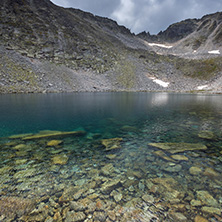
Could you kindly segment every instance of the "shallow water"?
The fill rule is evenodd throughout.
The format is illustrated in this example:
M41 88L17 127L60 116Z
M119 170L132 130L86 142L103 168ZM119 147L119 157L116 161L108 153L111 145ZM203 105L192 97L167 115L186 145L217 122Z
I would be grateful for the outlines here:
M43 221L192 221L205 218L211 221L221 221L222 193L222 95L200 95L157 93L77 93L69 94L0 95L0 197L0 221L7 221ZM183 151L171 151L157 146L167 143L173 143L174 147L184 147ZM186 147L190 144L198 145L201 149L191 150ZM68 131L78 131L78 134L64 135ZM9 137L17 134L31 134L14 137ZM27 138L37 134L39 138Z

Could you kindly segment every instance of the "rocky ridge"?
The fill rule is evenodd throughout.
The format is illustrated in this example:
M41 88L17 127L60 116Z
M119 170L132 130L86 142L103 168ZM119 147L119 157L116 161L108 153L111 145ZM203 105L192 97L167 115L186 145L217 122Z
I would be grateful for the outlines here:
M181 56L188 53L195 54L191 57L195 57L195 55L204 54L205 55L201 57L206 57L208 51L213 50L217 50L221 51L222 43L222 37L221 33L222 23L222 12L218 12L213 14L203 16L201 19L188 19L171 25L164 31L159 32L157 35L152 35L148 32L143 32L138 34L138 36L150 42L165 43L171 43L173 47L168 53L173 54L180 54Z
M208 55L204 57L191 56L200 60L193 60L181 58L187 50L192 48L191 43L186 50L186 46L181 49L183 42L177 45L177 43L189 37L193 32L187 35L196 28L199 20L187 20L183 26L173 24L169 31L163 32L168 39L182 39L176 42L173 48L167 49L150 45L148 41L130 32L127 28L120 26L113 20L101 17L75 9L58 7L48 0L25 0L21 1L11 0L1 0L0 5L0 76L0 93L59 92L94 91L177 91L188 92L197 90L202 86L207 86L206 91L222 92L220 84L221 80L221 64L219 55ZM218 29L214 28L218 41L214 43L220 45ZM220 12L217 17L220 18ZM175 31L178 35L174 35Z

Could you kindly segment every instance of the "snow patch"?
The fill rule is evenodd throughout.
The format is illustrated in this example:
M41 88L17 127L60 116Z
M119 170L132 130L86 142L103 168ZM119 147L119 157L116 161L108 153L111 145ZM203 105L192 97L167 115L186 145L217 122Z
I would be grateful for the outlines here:
M165 88L168 87L170 83L169 82L165 82L161 80L157 79L154 77L148 77L152 80L154 80L152 81L160 85Z
M211 50L213 51L208 51L209 54L220 54L220 50Z
M208 85L201 85L203 86L198 86L197 88L198 90L202 90L208 87Z
M164 48L168 48L169 49L173 47L173 46L161 44L153 43L148 43L149 46L156 46Z

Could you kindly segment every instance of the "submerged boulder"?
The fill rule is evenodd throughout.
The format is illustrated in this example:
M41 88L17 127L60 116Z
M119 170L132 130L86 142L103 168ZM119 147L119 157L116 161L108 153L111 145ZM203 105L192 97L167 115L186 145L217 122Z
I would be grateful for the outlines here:
M199 199L203 204L208 206L217 207L218 205L218 203L216 199L214 199L214 197L210 195L208 191L205 191L201 190L196 192L197 194L197 199Z
M52 158L52 163L54 164L65 165L67 163L68 159L67 155L65 154L59 154L61 155L57 155Z
M0 199L0 215L4 215L7 218L11 218L11 219L17 216L18 217L20 217L32 211L35 207L35 200L28 199L26 198L14 197L10 197L2 196ZM13 220L8 220L11 221Z
M197 150L205 150L208 148L204 145L199 143L149 143L148 145L156 147L160 149L165 150L173 154L176 153L178 153L186 151Z
M58 146L59 145L64 141L60 140L52 140L48 142L47 145L48 146Z
M198 137L203 138L201 139L213 140L215 137L214 133L210 131L201 131L200 133L199 131Z
M104 139L100 142L102 142L102 145L104 145L107 151L112 150L119 149L121 148L121 144L119 143L124 139L120 138L113 138L109 139Z
M26 137L34 135L31 133L27 133L25 134L18 134L10 136L9 139L20 139Z
M70 131L66 132L58 131L40 131L39 133L29 136L22 138L24 140L30 140L46 138L57 138L71 136L82 136L86 134L86 132L84 131Z

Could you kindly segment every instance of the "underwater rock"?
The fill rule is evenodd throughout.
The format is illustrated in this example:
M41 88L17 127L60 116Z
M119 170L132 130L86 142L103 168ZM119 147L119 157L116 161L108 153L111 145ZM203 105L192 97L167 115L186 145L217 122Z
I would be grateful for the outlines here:
M86 216L83 212L81 212L69 211L68 213L67 211L65 222L80 222L85 220Z
M3 174L5 174L12 170L14 168L7 166L0 168L0 175Z
M25 144L19 144L15 146L14 145L13 149L18 150L24 150L29 148L30 147Z
M48 146L58 146L59 145L64 141L60 140L52 140L48 142L47 145Z
M215 137L214 133L210 131L201 131L198 135L198 137L203 138L201 139L213 140Z
M88 176L91 178L97 178L99 175L99 170L97 169L92 169L88 172Z
M87 206L80 202L72 201L70 203L70 209L76 211L83 211L87 209Z
M30 133L25 133L27 134L19 134L10 136L9 139L21 139L25 137L31 136L34 134Z
M29 168L31 169L27 169L16 172L13 176L14 179L21 179L29 177L36 175L37 172L35 168Z
M28 155L28 151L24 150L20 150L16 152L16 155L20 157L23 157Z
M148 203L152 203L151 204L155 202L154 197L151 195L146 194L142 196L142 200L143 200Z
M203 217L199 215L197 215L194 220L194 222L208 222L208 220Z
M52 163L55 164L65 165L67 163L68 159L67 155L65 154L59 154L61 155L57 155L52 158Z
M80 199L80 198L83 194L85 191L85 189L81 189L79 190L73 195L73 199L76 200Z
M166 178L161 178L157 177L159 178L149 179L153 182L152 183L156 184L160 184L160 185L164 186L165 189L169 191L172 191L173 189L173 187L177 187L178 186L178 182L174 179L172 177ZM146 182L147 185L148 181L148 179Z
M179 161L188 161L189 160L186 156L182 155L172 155L171 158L172 158Z
M20 217L32 211L35 207L35 200L21 198L19 197L1 197L0 200L0 215L3 215L11 218L12 214L13 215Z
M193 175L200 175L198 174L202 173L202 169L198 167L191 167L189 170L190 174Z
M15 165L22 165L28 162L28 160L26 159L18 159L15 161Z
M174 160L166 155L163 151L159 150L160 151L155 151L154 154L158 156L167 161L174 162Z
M108 211L108 218L112 221L116 221L116 215L115 211Z
M173 154L176 153L187 151L198 150L205 150L208 148L204 145L199 143L149 143L148 145L156 147L167 151Z
M113 163L112 165L111 163L106 165L102 168L101 169L101 173L106 176L107 176L113 173L114 172L114 168Z
M37 134L35 134L31 136L28 136L21 139L26 140L30 140L46 138L55 138L71 136L82 136L86 134L86 132L84 131L71 131L67 132L55 131L42 131Z
M181 213L177 212L171 212L170 214L170 218L171 218L175 221L180 222L184 222L188 221L186 217Z
M120 202L121 201L123 196L122 193L118 192L115 190L113 190L110 194L111 198L112 196L116 202Z
M135 177L139 178L139 179L143 177L143 175L140 171L136 171L129 169L128 169L126 174L129 180L130 178L132 181Z
M192 204L190 205L195 207L198 206L202 206L202 202L199 200L193 200L195 199L191 200L190 204Z
M106 155L106 159L107 158L111 160L115 159L117 155L115 154L110 154Z
M169 172L180 172L182 168L182 166L178 164L169 163L169 164L164 165L162 168L164 171Z
M180 191L175 190L171 190L169 191L163 191L163 192L162 194L165 200L170 202L173 203L173 202L175 203L179 203L180 201L183 197L184 196L183 193L178 192Z
M208 167L209 168L206 168L203 174L204 175L210 177L218 177L221 175L213 169Z
M107 215L106 212L96 212L98 211L94 212L93 217L93 221L99 221L103 222L104 221L105 222L106 220Z
M121 128L122 131L131 132L138 132L138 128L137 128L133 126L125 125L122 127Z
M104 193L109 193L114 189L120 185L120 179L112 179L114 180L110 180L103 183L101 188L101 192Z
M63 220L61 215L60 212L56 212L53 217L53 221L55 221L62 222Z
M120 138L113 138L109 139L104 139L100 142L102 142L102 145L104 145L107 151L112 150L119 149L121 148L121 144L119 143L124 139Z
M210 195L208 191L201 191L203 190L195 192L197 193L197 199L199 199L203 204L208 206L217 207L218 205L218 204L217 200L216 200Z
M65 189L64 190L62 194L59 198L59 202L68 202L73 200L73 196L78 192L79 188L75 186L70 186L72 187L68 187Z
M204 207L201 208L201 211L205 213L214 214L216 214L220 216L222 212L222 210L218 208L204 206Z

